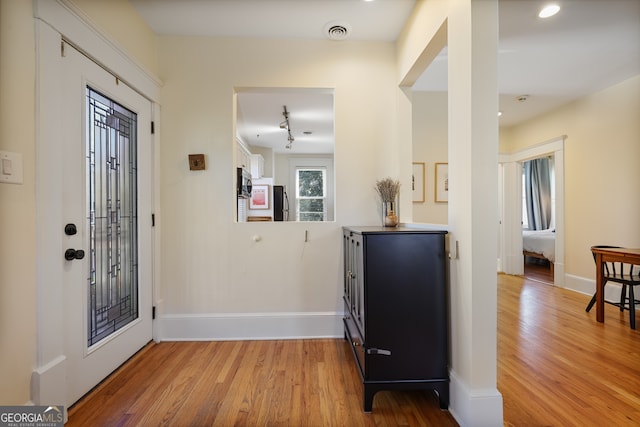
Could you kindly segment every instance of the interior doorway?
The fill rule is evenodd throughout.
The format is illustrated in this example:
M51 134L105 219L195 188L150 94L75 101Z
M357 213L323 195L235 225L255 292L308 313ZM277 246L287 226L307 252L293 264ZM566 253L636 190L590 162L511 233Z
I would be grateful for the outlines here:
M509 155L500 155L501 185L499 193L501 214L500 223L500 231L499 270L508 274L525 275L524 237L523 228L523 165L525 161L548 156L553 157L554 171L553 190L555 194L553 230L548 230L553 236L553 269L546 273L553 279L551 283L561 287L564 283L564 143L565 135Z
M522 213L524 276L529 279L552 285L555 259L555 181L554 154L539 157L522 162Z

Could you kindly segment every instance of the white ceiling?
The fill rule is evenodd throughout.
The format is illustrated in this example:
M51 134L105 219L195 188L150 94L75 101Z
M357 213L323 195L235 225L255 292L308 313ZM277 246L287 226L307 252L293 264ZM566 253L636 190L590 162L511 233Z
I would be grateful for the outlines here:
M499 0L499 55L498 59L501 126L510 126L555 108L570 101L605 88L640 73L640 0L555 0L563 9L555 16L544 21L537 17L538 9L548 1L532 0ZM415 4L413 0L216 0L130 0L143 18L158 35L197 35L241 37L326 39L325 28L328 23L340 23L350 28L349 40L395 41ZM445 49L413 87L418 91L447 91L447 62ZM292 131L314 130L307 123L295 125L295 111L312 108L277 97L268 108L277 111L266 111L267 102L263 99L264 113L277 125L281 121L284 102L290 103ZM243 121L240 132L245 135L260 134L263 141L268 132L245 128L260 115L254 107L242 106ZM515 100L521 95L529 95L525 103ZM296 141L302 142L296 134Z
M156 34L171 35L187 35L241 37L325 39L324 27L327 23L336 21L348 23L351 27L351 40L395 41L415 4L415 0L377 0L373 1L355 0L129 0Z
M269 89L261 90L251 89L251 91L239 91L237 95L237 133L244 142L256 147L266 147L271 148L276 152L286 152L298 154L317 153L315 154L334 153L334 138L333 90L321 89ZM288 144L288 134L286 129L282 129L280 125L285 119L282 111L286 105L289 121L289 130L294 140L290 148L286 148Z

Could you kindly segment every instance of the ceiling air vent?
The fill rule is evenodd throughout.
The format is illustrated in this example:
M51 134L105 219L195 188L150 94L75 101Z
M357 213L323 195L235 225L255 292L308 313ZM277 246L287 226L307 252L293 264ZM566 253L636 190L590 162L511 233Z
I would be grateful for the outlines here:
M326 24L324 28L324 32L330 40L344 40L349 37L351 30L350 25L344 22L337 22L333 21Z

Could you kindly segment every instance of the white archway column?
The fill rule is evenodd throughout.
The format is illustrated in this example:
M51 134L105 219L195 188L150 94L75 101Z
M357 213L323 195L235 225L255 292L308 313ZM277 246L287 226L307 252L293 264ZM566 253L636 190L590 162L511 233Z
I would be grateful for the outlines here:
M461 426L503 426L502 397L497 388L497 291L496 260L498 248L498 102L497 75L498 27L498 2L483 0L450 0L448 16L449 152L449 201L448 218L452 259L450 265L452 350L451 363L451 410Z

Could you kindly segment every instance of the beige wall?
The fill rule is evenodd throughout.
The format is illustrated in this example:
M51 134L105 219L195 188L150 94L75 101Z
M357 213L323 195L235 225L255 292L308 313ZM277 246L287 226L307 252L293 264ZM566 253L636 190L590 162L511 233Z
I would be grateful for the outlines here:
M595 279L595 272L589 248L593 245L606 244L640 248L640 199L639 195L640 173L638 162L640 153L640 75L617 85L570 103L552 112L501 132L501 152L516 152L526 147L550 140L561 135L567 135L565 146L565 270L568 275Z
M160 76L164 83L161 168L162 220L163 241L172 243L162 246L161 290L164 314L311 312L341 312L340 234L342 225L379 224L379 210L373 188L375 181L388 174L395 175L398 169L393 142L396 122L395 51L392 44L351 42L162 37L159 41ZM335 170L338 185L335 223L234 223L233 134L233 87L305 87L335 88L335 127L336 131ZM186 161L188 153L205 153L209 159L207 171L195 173L188 170ZM309 242L304 241L305 231L309 232ZM258 243L252 239L257 234L262 238Z
M128 0L68 0L81 10L81 11L96 28L105 33L144 68L152 73L156 73L157 65L156 35L142 19Z
M35 363L36 308L35 303L35 285L36 261L33 256L35 252L35 133L34 128L35 100L35 48L31 1L0 0L0 150L21 153L23 157L24 183L20 185L0 184L0 379L0 405L23 404L30 400L29 380Z
M447 203L435 203L435 163L448 162L448 134L447 130L448 116L448 95L445 91L440 93L430 92L413 92L412 96L413 162L425 162L425 203L413 203L413 221L421 223L447 224L448 208Z
M565 105L553 111L516 126L500 128L500 152L507 155L567 134L565 145L565 201L566 205L565 270L568 275L589 279L596 279L589 247L598 244L608 244L640 248L640 200L637 196L640 173L637 163L640 153L640 75L624 82ZM416 92L413 95L413 157L414 161L430 161L434 153L446 152L446 95ZM418 222L432 222L439 218L436 208L429 206L432 191L433 167L427 163L427 204L414 204L414 220ZM604 203L597 203L600 194Z

